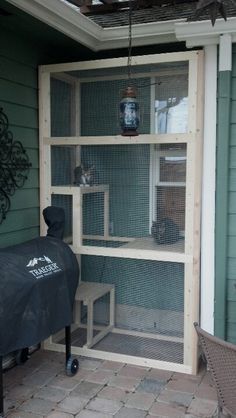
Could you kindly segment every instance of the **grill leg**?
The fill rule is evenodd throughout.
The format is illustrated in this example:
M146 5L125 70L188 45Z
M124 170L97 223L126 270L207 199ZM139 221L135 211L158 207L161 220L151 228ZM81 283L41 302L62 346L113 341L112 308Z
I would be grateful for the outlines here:
M3 363L2 356L0 356L0 418L3 418L4 414L3 401Z
M70 326L66 326L65 329L65 341L66 357L66 365L68 361L71 356L71 330Z
M79 367L79 363L77 359L73 359L71 355L71 328L70 326L66 326L65 329L65 341L66 361L66 372L68 376L71 376L77 373Z

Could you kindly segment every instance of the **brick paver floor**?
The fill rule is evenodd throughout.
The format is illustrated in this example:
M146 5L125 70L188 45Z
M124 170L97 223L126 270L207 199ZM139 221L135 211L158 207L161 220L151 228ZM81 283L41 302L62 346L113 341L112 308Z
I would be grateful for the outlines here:
M77 374L71 377L66 376L64 367L65 355L61 353L56 353L49 351L39 350L33 354L29 360L23 365L14 367L4 373L4 401L5 417L10 418L120 418L212 418L217 416L217 400L216 393L208 373L203 367L197 376L193 376L148 368L132 366L120 363L79 357L80 368Z

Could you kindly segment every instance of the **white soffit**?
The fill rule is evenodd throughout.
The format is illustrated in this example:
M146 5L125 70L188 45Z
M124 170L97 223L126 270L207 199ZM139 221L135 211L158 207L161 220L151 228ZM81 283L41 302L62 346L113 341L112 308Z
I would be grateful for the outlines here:
M181 41L185 41L187 47L199 46L216 44L220 44L220 36L226 34L230 34L232 37L232 42L236 42L236 17L227 18L227 22L223 19L218 19L213 27L209 20L205 21L191 22L177 22L175 25L175 33L177 40Z
M63 0L6 0L10 3L68 36L83 45L94 51L127 47L127 41L129 33L128 25L108 28L103 28L84 15L80 13L78 8ZM155 44L167 43L179 41L185 41L187 47L218 44L220 35L225 34L231 34L232 42L236 42L236 17L228 18L226 22L222 19L217 20L213 28L210 21L187 22L182 20L155 22L133 25L132 32L133 46L141 46Z
M127 41L129 33L128 25L124 26L109 28L103 28L92 21L92 20L80 13L78 8L62 0L6 0L10 3L61 32L85 46L95 51L118 48L127 47ZM161 43L176 42L175 31L174 26L177 21L168 21L164 22L156 22L144 24L133 25L132 30L133 45L138 46Z
M98 42L102 28L80 13L79 10L74 7L70 7L67 3L62 0L6 0L10 3L20 9L61 32L85 46L96 51Z

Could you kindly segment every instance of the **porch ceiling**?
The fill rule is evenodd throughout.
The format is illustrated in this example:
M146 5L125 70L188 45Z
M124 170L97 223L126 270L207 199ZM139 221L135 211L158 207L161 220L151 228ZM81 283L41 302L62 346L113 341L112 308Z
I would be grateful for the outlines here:
M223 18L217 20L213 28L209 18L208 9L204 10L196 17L196 10L197 0L154 0L141 3L149 6L139 6L141 0L131 0L135 6L132 16L132 31L133 47L167 44L171 44L187 40L187 46L204 45L208 43L208 37L211 43L219 43L219 38L222 33L229 33L236 37L236 5L230 0L225 0L228 22L224 22ZM129 34L129 12L127 7L115 9L111 12L91 13L87 16L81 13L80 8L81 0L27 0L5 0L9 3L40 21L46 23L48 27L52 27L59 32L76 41L77 45L87 47L90 52L106 51L127 48L127 41ZM112 0L103 0L103 4L112 2ZM99 8L103 6L100 1ZM188 44L189 35L191 39Z

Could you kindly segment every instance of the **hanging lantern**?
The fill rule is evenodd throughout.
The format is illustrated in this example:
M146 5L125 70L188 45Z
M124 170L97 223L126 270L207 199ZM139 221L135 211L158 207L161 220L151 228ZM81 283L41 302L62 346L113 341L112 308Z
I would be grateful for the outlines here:
M123 92L122 99L120 103L120 123L122 131L121 136L137 136L138 134L137 130L139 126L140 119L139 112L139 104L136 97L137 93L134 87L128 86Z

